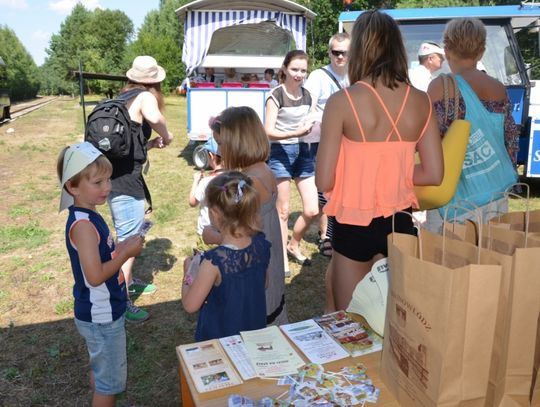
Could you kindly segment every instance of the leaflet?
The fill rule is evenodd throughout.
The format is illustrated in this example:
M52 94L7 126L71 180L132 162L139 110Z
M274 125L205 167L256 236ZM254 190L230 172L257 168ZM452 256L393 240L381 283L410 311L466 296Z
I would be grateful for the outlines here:
M277 377L285 375L296 374L299 367L303 366L304 362L298 354L289 343L277 326L270 326L266 328L258 330L240 332L253 367L259 377Z
M234 369L227 356L221 347L219 340L213 340L178 346L177 349L180 353L184 361L198 392L202 393L234 386L242 383L242 381Z
M343 348L327 333L312 319L284 325L280 327L283 331L305 355L311 362L318 364L322 364L349 357L349 353Z
M354 357L378 351L382 349L382 338L380 337L370 329L351 319L347 313L343 311L339 311L332 313L323 315L314 319L325 331L337 341Z
M240 335L234 335L228 337L220 338L219 341L240 374L243 380L248 380L257 377L257 375L251 363L245 346Z

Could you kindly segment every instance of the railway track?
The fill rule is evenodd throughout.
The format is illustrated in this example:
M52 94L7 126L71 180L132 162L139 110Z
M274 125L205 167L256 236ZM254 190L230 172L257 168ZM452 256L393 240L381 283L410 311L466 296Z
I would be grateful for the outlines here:
M0 125L10 122L33 111L41 108L52 102L58 98L58 96L53 96L49 97L46 97L30 101L17 104L11 105L11 114L10 112L11 119L0 123Z

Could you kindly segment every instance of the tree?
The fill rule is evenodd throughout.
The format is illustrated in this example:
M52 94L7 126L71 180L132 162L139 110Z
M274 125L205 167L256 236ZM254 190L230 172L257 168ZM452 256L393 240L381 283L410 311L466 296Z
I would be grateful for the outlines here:
M39 89L40 84L39 77L39 71L31 56L16 36L13 30L6 26L0 26L0 55L6 64L7 82L7 86L10 91L12 102L35 97Z
M79 69L79 60L83 63L86 71L116 74L125 74L125 57L127 45L133 34L133 24L127 15L121 11L115 10L101 10L89 11L79 3L73 9L71 13L62 24L59 33L52 36L47 52L48 56L42 70L47 73L42 86L50 93L57 93L74 92L75 88L72 80L65 79L69 71ZM102 92L111 84L101 81L86 81L89 92Z

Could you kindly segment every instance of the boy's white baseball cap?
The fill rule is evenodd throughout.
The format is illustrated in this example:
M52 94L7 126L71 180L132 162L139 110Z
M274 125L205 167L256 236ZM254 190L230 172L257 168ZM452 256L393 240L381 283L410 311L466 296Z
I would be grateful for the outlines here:
M64 154L62 178L60 182L61 194L59 212L73 205L74 201L73 197L64 188L66 182L96 160L102 153L91 144L88 142L82 142L71 146L66 150Z

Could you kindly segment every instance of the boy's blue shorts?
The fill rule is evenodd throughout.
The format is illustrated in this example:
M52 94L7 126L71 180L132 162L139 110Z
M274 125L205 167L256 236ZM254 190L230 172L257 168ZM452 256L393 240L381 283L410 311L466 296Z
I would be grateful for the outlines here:
M127 374L127 361L125 325L125 315L115 321L108 323L93 323L79 320L75 318L75 324L80 334L85 340L89 355L91 369L94 375L95 385L95 392L102 395L115 395L121 393L126 390Z
M137 233L144 221L145 211L145 200L132 197L133 196L119 194L112 192L108 196L108 201L118 241L122 241Z

